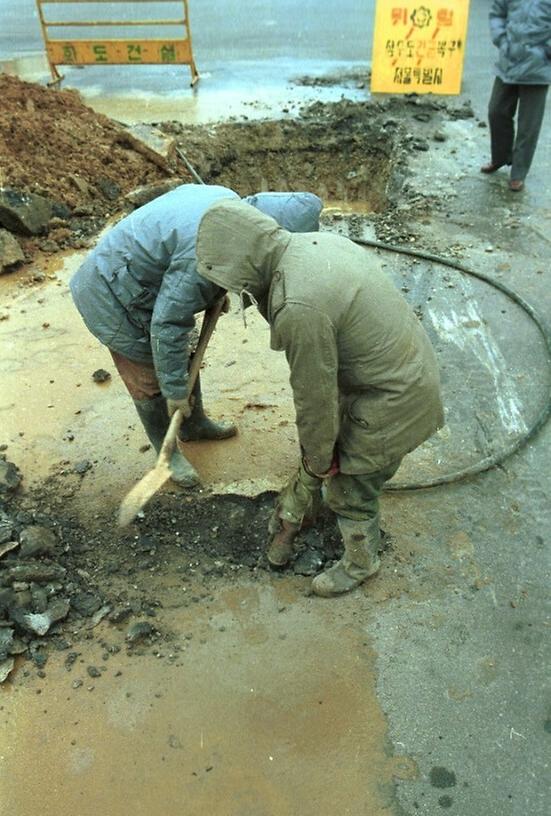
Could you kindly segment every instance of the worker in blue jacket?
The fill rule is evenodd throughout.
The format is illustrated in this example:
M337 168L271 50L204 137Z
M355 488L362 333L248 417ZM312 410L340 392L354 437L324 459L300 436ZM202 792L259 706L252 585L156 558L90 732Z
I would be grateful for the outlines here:
M159 451L172 414L179 408L190 414L181 425L181 441L224 439L237 433L234 425L212 421L204 412L199 377L189 405L187 397L189 356L192 351L195 315L212 306L223 294L221 287L197 275L195 253L196 233L202 217L211 204L221 199L240 199L236 192L221 186L188 184L162 195L126 216L107 233L88 256L70 281L73 299L87 327L110 351L116 367L132 398L147 435L155 450ZM322 201L312 193L258 193L242 200L278 221L281 226L292 232L308 232L318 230ZM183 486L192 486L200 482L196 471L180 451L176 449L171 461L172 479Z

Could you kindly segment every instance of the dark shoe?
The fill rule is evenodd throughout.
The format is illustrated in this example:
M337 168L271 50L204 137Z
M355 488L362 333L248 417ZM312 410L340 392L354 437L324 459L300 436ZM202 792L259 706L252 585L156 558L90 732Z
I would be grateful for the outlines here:
M193 404L191 416L183 422L181 426L179 436L180 440L184 442L206 440L220 440L232 437L237 434L237 428L233 423L215 422L208 417L204 412L200 380L198 375L192 394L192 400Z
M134 400L137 412L148 437L158 455L169 425L169 420L165 398L160 395L151 399ZM200 483L199 477L192 465L176 447L172 455L170 464L172 480L183 487L191 487Z
M519 192L523 190L524 186L524 181L522 180L510 180L509 185L510 190L514 192Z
M487 174L491 174L495 172L501 168L504 164L495 164L491 162L480 167L480 172Z

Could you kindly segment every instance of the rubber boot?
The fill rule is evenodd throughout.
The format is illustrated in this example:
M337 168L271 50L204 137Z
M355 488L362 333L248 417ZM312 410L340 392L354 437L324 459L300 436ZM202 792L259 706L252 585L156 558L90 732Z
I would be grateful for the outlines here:
M380 566L380 561L378 553L380 544L380 533L378 516L372 519L360 521L355 521L338 515L337 520L344 544L344 557L327 570L314 578L312 584L312 591L316 594L323 597L331 597L348 592L356 588L367 578L377 572Z
M183 422L181 427L179 436L181 441L218 440L229 438L237 434L237 428L234 424L222 422L218 423L213 421L205 414L203 406L200 378L198 375L192 394L192 400L193 404L191 416Z
M296 524L280 519L280 527L274 534L269 544L266 555L270 566L276 569L280 569L287 565L294 553L294 541L300 529L300 525Z
M134 404L147 435L157 454L159 453L169 424L166 401L164 396L160 395L151 399L134 400ZM172 480L181 486L188 487L194 486L200 483L199 477L193 466L183 455L177 446L172 455L170 463Z
M322 480L307 473L301 463L297 471L281 491L270 519L268 527L271 537L266 553L268 561L273 568L280 569L290 561L294 553L293 543L302 526L310 526L314 523L321 505L321 488Z

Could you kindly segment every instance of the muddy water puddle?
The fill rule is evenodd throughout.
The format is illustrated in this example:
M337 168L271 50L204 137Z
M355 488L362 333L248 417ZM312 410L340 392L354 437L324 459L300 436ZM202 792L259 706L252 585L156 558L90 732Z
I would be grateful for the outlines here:
M102 647L96 643L85 648L70 673L64 668L62 654L50 657L44 681L24 682L20 674L10 689L2 689L3 738L0 792L5 812L20 815L39 811L46 816L93 815L102 810L112 816L151 814L202 816L207 813L246 816L368 812L374 816L392 813L393 759L384 753L386 724L376 700L371 656L361 620L362 610L357 598L328 605L304 598L289 584L254 586L244 583L219 593L211 606L172 612L170 624L176 638L170 646L157 646L156 653L129 657L123 650L102 661ZM86 670L90 663L105 669L98 678L91 678Z

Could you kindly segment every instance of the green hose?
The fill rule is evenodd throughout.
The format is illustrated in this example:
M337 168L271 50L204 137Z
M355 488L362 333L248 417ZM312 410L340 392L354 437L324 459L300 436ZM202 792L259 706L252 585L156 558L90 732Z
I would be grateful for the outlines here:
M395 491L415 490L453 483L477 475L501 464L528 443L543 427L551 415L551 334L536 310L519 295L504 284L480 272L475 271L463 265L431 253L365 239L353 239L358 245L384 250L421 259L446 266L483 281L499 291L523 309L537 327L544 341L547 351L547 364L549 375L549 382L547 398L530 427L509 446L502 448L490 456L484 458L472 465L445 475L415 483L394 482L385 484L385 490Z

